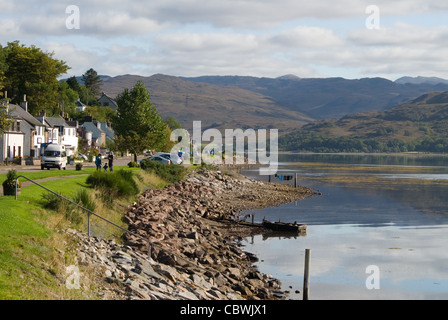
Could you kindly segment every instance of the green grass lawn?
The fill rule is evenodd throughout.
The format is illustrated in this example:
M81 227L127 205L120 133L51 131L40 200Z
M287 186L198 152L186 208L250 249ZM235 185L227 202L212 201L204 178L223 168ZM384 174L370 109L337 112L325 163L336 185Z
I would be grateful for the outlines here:
M44 201L42 195L47 191L36 185L30 185L22 188L17 200L12 196L6 196L0 195L0 300L71 299L87 299L79 290L70 290L65 287L65 267L74 262L67 249L70 245L58 229L71 227L70 222L57 212L43 209ZM80 171L72 170L47 170L43 171L18 173L35 180L53 177L63 177L60 179L38 182L48 188L69 198L82 189L93 190L86 184L87 174L94 172L96 168L86 168ZM0 183L6 179L6 174L1 174ZM121 167L130 170L141 170L137 168ZM117 166L114 170L120 170Z
M0 299L29 299L38 298L33 294L37 292L29 289L39 282L48 286L51 281L51 276L42 268L42 264L46 259L51 248L41 244L52 233L36 221L34 216L37 212L37 208L23 201L15 201L13 197L0 197L0 203L1 207L0 214Z

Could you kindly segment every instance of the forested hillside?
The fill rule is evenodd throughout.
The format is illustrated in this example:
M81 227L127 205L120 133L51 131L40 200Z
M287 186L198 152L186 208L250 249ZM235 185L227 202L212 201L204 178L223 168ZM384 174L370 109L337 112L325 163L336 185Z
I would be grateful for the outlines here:
M436 92L423 95L418 98L383 111L360 113L345 116L337 120L329 120L314 122L281 137L279 142L283 149L291 151L336 152L401 152L410 151L433 152L448 152L448 92Z

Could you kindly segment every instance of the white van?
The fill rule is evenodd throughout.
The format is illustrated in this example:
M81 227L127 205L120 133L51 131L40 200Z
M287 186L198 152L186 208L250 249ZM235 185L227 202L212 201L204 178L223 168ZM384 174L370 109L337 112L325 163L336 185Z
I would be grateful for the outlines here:
M45 149L41 161L41 168L43 171L46 167L49 171L50 168L58 168L59 170L64 169L65 171L67 164L67 158L65 146L61 145L53 144L49 144Z

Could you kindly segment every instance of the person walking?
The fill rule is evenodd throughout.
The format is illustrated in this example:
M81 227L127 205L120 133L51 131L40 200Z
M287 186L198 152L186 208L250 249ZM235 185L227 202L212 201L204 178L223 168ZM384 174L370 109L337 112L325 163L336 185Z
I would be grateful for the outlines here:
M109 154L108 158L109 162L109 169L112 173L113 169L113 164L114 156L112 150Z
M95 159L95 161L97 172L98 170L101 171L102 163L101 156L98 154Z

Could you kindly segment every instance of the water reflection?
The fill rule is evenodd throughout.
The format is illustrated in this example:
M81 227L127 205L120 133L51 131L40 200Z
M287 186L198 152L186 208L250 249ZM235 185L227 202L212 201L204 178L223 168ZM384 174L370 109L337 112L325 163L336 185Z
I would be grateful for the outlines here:
M245 240L246 250L256 253L260 259L259 267L262 272L271 273L282 281L285 289L291 291L291 299L301 299L301 295L293 292L301 289L303 278L303 262L305 248L312 248L311 281L311 299L448 299L448 254L446 247L448 236L448 204L446 179L430 179L428 175L439 175L447 172L448 164L446 157L436 157L433 162L429 157L387 157L375 156L319 155L289 155L280 159L289 165L282 166L281 171L300 172L300 184L309 186L322 192L322 196L317 196L301 201L272 208L252 211L257 222L263 219L304 223L308 225L306 237L289 238L285 237L254 237ZM381 273L381 290L367 290L365 283L367 276L365 268L370 265L377 265ZM375 169L358 167L367 164L379 165ZM404 177L402 171L409 171L413 165L411 176ZM305 159L308 165L302 166L300 161ZM309 165L313 160L316 165Z

